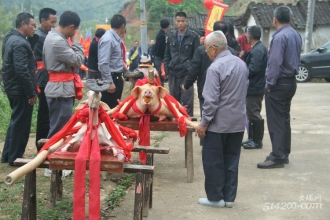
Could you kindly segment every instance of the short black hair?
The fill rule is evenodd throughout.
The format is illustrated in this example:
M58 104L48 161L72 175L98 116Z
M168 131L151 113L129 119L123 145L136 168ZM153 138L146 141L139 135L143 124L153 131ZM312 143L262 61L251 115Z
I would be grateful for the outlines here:
M284 5L277 7L274 11L274 16L278 21L278 22L282 24L286 24L290 23L290 21L292 17L292 10L287 6L282 6Z
M246 26L244 30L245 33L247 33L247 31L249 27L250 26Z
M261 27L256 25L255 25L248 27L247 32L247 34L251 36L254 40L260 40L261 36Z
M136 42L139 43L139 42L140 41L136 40L133 42L136 43Z
M20 13L17 15L15 20L16 28L18 28L22 26L22 23L24 20L25 24L29 24L30 20L30 19L34 19L34 16L29 13L23 12L21 13Z
M61 14L59 24L62 27L66 27L70 25L74 25L75 28L79 27L81 21L79 16L76 12L70 11L65 11Z
M95 32L95 37L101 38L103 36L106 31L106 30L102 28L98 28Z
M228 31L228 23L224 21L216 21L213 26L213 31L219 31L219 30L221 31L226 35Z
M160 23L161 28L163 29L167 28L170 24L170 21L167 19L165 18L161 20Z
M39 15L39 23L40 21L40 24L43 17L46 21L47 20L49 19L49 15L56 15L57 12L54 9L50 8L44 8L40 10Z
M119 29L123 24L126 26L126 21L125 17L119 14L117 14L112 17L110 22L111 28Z
M184 12L177 12L175 15L175 17L183 17L187 18L187 14Z

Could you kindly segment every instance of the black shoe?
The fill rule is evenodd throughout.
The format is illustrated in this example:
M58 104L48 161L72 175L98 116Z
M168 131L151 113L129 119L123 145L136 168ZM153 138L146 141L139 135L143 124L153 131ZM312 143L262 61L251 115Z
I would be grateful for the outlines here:
M10 166L14 166L13 162L8 162L9 167Z
M6 159L1 159L1 163L7 163L9 161Z
M260 163L257 164L257 167L261 169L265 169L280 168L284 168L284 163L282 162L277 162L270 160L265 160L264 162Z
M248 138L247 140L242 142L241 145L242 146L246 145L244 144L249 144L252 140L252 138Z
M262 142L258 143L258 142L251 141L250 143L246 144L243 145L244 149L261 149L263 145Z
M289 164L289 159L287 158L286 157L283 161L284 164ZM269 155L268 157L267 155L266 160L270 160Z

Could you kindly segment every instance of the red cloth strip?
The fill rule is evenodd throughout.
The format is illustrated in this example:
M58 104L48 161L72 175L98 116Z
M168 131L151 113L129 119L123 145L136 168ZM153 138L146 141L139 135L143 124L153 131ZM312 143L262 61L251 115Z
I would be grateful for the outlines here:
M75 89L76 95L76 99L81 100L83 97L83 93L82 89L84 88L84 85L79 75L71 72L50 72L49 70L49 81L52 82L68 82L74 80Z

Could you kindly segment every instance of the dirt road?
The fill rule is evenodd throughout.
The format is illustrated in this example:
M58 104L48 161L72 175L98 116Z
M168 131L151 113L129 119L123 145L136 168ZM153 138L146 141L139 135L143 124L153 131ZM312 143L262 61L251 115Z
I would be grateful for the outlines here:
M246 150L242 149L239 170L239 181L237 197L233 208L211 208L202 206L197 203L198 198L205 197L204 186L204 177L201 160L201 151L198 138L194 137L194 164L195 174L193 183L186 183L186 170L184 166L184 140L176 133L172 133L161 142L161 146L170 147L170 155L155 155L155 164L153 207L149 212L148 220L171 220L190 219L195 220L240 219L330 219L330 192L329 187L330 179L329 174L330 166L329 162L330 150L329 146L330 140L330 83L308 83L306 84L298 84L298 88L292 103L291 117L292 139L292 152L290 156L290 164L281 169L261 170L256 167L257 163L262 162L269 153L271 149L270 141L267 129L265 129L264 146L261 150ZM124 220L133 219L134 187L132 187L119 207L112 212L113 219ZM199 112L196 104L195 114ZM265 119L264 108L262 114Z

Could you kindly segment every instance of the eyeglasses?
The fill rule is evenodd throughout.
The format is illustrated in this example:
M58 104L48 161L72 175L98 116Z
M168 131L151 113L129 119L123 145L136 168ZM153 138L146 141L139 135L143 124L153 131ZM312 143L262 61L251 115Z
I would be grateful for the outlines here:
M212 47L218 48L218 46L214 45L209 46L208 48L206 48L205 52L207 52L207 50Z

